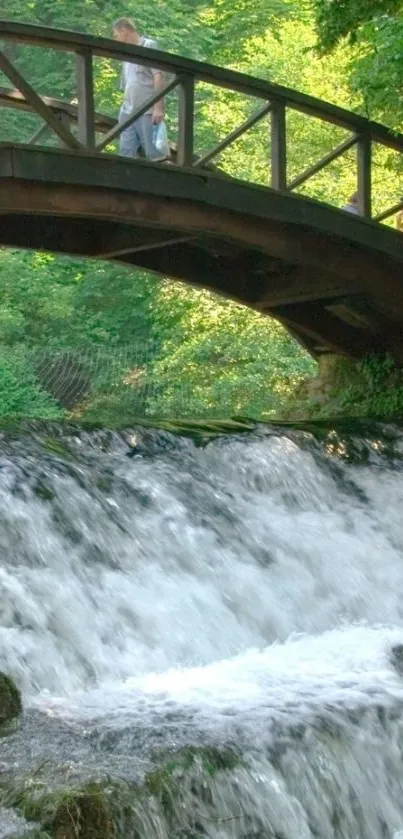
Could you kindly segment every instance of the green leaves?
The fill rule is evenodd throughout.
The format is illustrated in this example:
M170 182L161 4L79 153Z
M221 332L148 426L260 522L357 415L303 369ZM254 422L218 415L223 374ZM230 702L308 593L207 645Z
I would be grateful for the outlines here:
M403 7L402 0L314 0L314 6L320 47L323 52L327 52L333 49L342 38L349 37L352 42L356 40L359 29L364 24L393 15L401 13Z

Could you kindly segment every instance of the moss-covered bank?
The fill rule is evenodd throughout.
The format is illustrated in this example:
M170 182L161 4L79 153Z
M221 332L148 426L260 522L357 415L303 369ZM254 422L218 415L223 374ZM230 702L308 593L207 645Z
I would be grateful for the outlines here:
M38 776L18 783L0 779L0 805L13 808L34 826L38 839L113 839L146 839L150 834L173 839L204 839L208 834L204 828L200 810L216 812L214 789L243 764L239 756L231 750L208 747L195 747L189 746L172 753L162 753L154 770L146 774L140 785L109 779L89 783L80 788L68 788L49 791ZM217 813L217 823L221 813ZM150 833L150 825L154 832Z
M19 691L11 678L0 671L0 726L3 726L9 723L20 715L22 711L22 705L21 696Z
M310 419L333 419L351 417L390 420L403 416L403 368L397 368L391 357L370 356L359 362L329 354L321 357L318 366L318 373L314 378L305 380L292 397L282 413L281 419L293 420Z

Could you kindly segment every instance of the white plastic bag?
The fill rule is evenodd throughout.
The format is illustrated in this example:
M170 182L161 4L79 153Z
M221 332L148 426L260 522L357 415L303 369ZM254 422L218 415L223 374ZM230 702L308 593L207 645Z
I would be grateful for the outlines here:
M169 142L167 129L165 121L161 121L155 128L154 144L159 153L164 157L170 157L170 146Z

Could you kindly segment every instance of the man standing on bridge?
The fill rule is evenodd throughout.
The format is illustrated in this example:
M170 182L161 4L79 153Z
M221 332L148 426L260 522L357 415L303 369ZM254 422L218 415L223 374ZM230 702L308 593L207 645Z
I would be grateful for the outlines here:
M121 86L124 93L123 102L119 115L119 122L122 123L157 91L163 86L163 75L161 71L127 61L124 61L122 71ZM153 106L147 113L140 117L120 134L120 152L121 156L137 157L140 146L149 160L159 160L163 159L155 146L153 138L153 126L160 124L164 119L164 103L162 99ZM157 42L139 34L133 22L127 18L121 18L113 24L113 36L115 40L125 43L144 47L157 48Z

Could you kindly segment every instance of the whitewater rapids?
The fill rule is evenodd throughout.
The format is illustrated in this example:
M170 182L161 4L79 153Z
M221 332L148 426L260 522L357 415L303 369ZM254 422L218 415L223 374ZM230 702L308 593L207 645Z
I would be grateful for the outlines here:
M202 447L161 433L147 434L137 456L127 459L126 435L51 431L59 441L46 446L42 432L29 431L23 440L3 435L0 448L0 669L12 675L22 690L27 711L19 729L2 742L0 769L26 773L45 761L50 775L69 769L72 778L115 777L140 783L159 749L175 750L190 744L235 748L242 758L239 767L210 780L209 806L185 788L182 808L199 812L198 838L231 839L403 839L403 678L391 652L403 642L403 491L400 431L393 429L393 457L379 428L352 443L355 456L349 459L346 442L334 435L321 445L307 434L262 427L254 434L218 440ZM161 813L144 826L145 839L171 839ZM0 812L0 837L17 835L1 827L10 818ZM184 824L180 839L197 836Z

